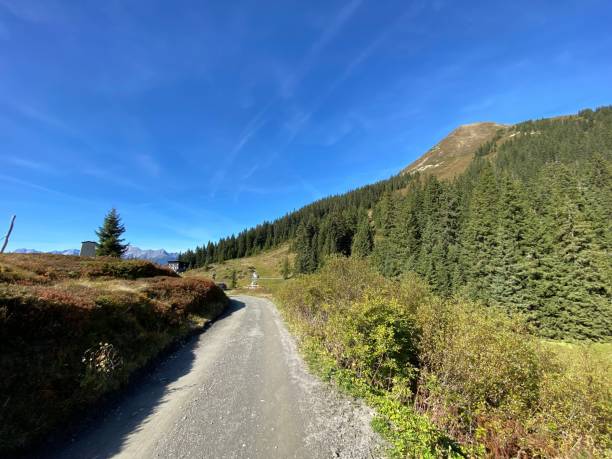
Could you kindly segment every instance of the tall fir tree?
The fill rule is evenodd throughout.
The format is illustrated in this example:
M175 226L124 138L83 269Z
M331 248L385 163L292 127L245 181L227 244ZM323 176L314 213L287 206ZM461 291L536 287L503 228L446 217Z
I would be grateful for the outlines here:
M121 221L121 219L115 208L112 208L105 217L103 225L95 232L99 239L98 245L96 249L96 254L99 256L121 257L127 250L128 244L123 244L124 239L120 238L125 231L125 228Z
M494 272L492 276L491 289L488 295L491 301L497 304L506 305L514 312L521 312L526 313L534 308L535 300L528 292L529 276L529 264L527 256L529 239L528 234L529 225L526 198L522 185L506 174L501 177L495 250L492 261Z
M317 247L316 228L311 222L302 222L298 228L294 244L294 250L296 254L295 261L295 271L299 273L311 273L315 271L318 266Z
M466 274L466 282L467 290L471 296L486 300L491 289L495 267L493 263L496 250L497 210L497 198L498 194L496 180L491 164L485 162L473 189L467 216L461 238L461 260L462 268Z
M360 221L356 231L351 250L351 255L360 258L364 258L370 255L373 247L373 234L368 215L364 214Z

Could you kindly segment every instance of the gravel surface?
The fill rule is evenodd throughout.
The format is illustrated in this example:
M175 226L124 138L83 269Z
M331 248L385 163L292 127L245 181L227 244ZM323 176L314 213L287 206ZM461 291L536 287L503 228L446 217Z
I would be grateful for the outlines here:
M159 366L134 393L125 399L105 417L79 434L68 446L50 453L48 457L67 458L105 458L109 457L158 458L370 458L383 456L383 443L370 427L373 412L361 403L336 392L332 387L309 374L297 352L295 342L286 329L274 305L266 299L244 296L233 298L229 311L205 332L182 347Z

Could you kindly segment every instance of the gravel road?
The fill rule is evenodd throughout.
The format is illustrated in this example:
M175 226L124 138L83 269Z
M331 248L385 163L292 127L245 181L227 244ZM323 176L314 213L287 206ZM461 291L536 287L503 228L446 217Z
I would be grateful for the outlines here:
M78 435L68 446L49 452L49 457L66 458L105 458L110 457L151 458L155 457L172 458L369 458L382 456L382 442L369 426L373 412L362 404L336 392L333 388L309 374L297 352L295 342L286 329L274 305L266 299L244 296L233 298L229 311L204 333L194 338L165 361L135 390L106 415Z

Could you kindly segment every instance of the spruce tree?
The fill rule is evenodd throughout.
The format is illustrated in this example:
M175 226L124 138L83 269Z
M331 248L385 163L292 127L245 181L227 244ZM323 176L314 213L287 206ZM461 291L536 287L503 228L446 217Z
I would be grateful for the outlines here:
M318 266L317 245L316 229L312 223L308 222L302 222L298 228L294 244L294 249L296 253L295 264L295 271L299 273L311 273L315 271Z
M528 286L529 266L527 255L528 250L527 243L529 239L527 235L529 226L526 199L521 184L513 180L506 174L501 181L501 187L498 217L498 224L495 250L492 264L495 270L492 276L490 296L493 302L504 305L515 311L525 313L531 309L535 302L527 290Z
M121 237L125 230L120 217L115 208L112 208L105 217L103 224L96 232L99 240L96 252L97 256L109 256L119 258L126 252L128 245L122 243L125 241Z
M373 246L373 235L368 216L364 215L359 224L356 231L351 250L351 255L355 257L362 258L367 257L371 253Z
M466 274L468 291L473 297L487 300L490 293L495 271L494 256L496 252L497 234L497 204L498 192L496 180L492 167L489 163L485 162L476 182L471 198L468 212L463 232L461 236L462 248L461 259L462 267Z

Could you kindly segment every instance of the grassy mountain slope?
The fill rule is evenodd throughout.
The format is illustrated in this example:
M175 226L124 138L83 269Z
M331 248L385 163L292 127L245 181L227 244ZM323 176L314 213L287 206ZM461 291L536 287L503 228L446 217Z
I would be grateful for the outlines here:
M405 168L402 173L407 174L417 172L434 175L440 179L450 179L464 172L471 162L477 150L484 144L494 139L497 135L501 135L509 127L504 125L490 122L482 122L460 126L418 159Z
M252 256L228 260L218 263L212 263L206 268L193 269L186 272L184 276L188 278L193 277L201 277L211 279L214 272L216 282L224 282L227 286L231 286L233 272L236 272L237 287L242 288L248 286L251 282L251 277L254 269L260 277L258 284L265 289L272 289L284 282L282 278L282 266L286 257L290 266L293 266L295 255L290 252L290 245L286 243L276 248L267 250Z
M145 261L41 254L0 254L0 395L0 456L13 452L41 438L51 430L62 425L77 413L97 402L106 394L126 383L134 372L146 365L172 342L200 328L223 311L229 301L222 290L209 281L181 278L169 270Z

